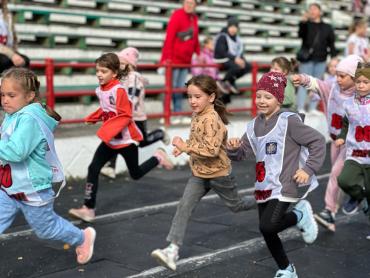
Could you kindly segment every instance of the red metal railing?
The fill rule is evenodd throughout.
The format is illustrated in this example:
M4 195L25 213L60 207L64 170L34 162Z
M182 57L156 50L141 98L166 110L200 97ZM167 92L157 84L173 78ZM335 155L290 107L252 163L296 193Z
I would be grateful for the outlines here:
M188 115L192 112L175 112L171 111L171 101L173 93L181 93L185 92L185 88L172 89L172 70L176 68L203 67L209 67L211 66L218 67L218 65L199 65L177 64L166 63L164 64L142 64L138 65L138 69L143 70L155 70L161 67L165 67L165 83L163 88L154 89L146 88L146 94L164 94L163 109L163 113L149 113L147 118L164 118L166 127L170 124L170 120L171 116L184 115ZM46 103L49 107L54 108L56 103L56 98L61 98L81 96L95 96L95 90L72 90L60 92L54 90L54 81L55 69L66 68L66 67L75 69L92 68L96 67L94 63L56 62L53 59L47 58L44 62L30 64L32 68L41 69L45 69L46 87ZM257 76L260 69L264 69L270 66L267 64L259 64L255 62L252 62L252 81L250 87L243 87L239 89L242 92L251 91L252 104L251 107L228 109L231 112L239 112L250 111L253 116L255 116L257 111L255 103L257 80ZM61 123L79 123L83 122L83 119L66 119L61 121Z

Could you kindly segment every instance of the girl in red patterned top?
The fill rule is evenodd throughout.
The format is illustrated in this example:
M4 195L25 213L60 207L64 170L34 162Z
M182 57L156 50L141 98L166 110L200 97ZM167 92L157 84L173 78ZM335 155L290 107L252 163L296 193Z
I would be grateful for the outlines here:
M140 178L159 164L170 170L173 166L166 153L162 149L158 149L153 156L140 165L138 165L138 148L139 142L143 140L142 134L132 118L132 104L126 91L119 81L122 76L120 68L120 62L116 54L112 53L106 53L96 60L96 75L99 82L99 87L95 90L99 100L100 106L97 110L85 118L86 124L93 124L99 121L103 122L102 126L97 130L97 135L102 141L95 153L92 161L89 166L85 191L85 199L84 204L81 208L75 209L70 209L69 213L73 216L81 219L87 222L92 222L95 218L95 206L98 187L98 179L100 171L104 164L117 154L121 154L125 160L130 176L135 180Z

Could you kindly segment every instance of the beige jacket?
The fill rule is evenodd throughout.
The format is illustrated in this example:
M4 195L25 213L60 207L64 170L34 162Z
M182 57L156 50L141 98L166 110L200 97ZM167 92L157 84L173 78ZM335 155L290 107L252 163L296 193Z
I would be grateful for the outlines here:
M212 178L230 175L231 169L231 164L226 152L227 130L224 124L212 105L204 110L202 113L193 115L191 125L191 130L189 138L186 142L187 146L185 152L190 155L190 165L193 175L202 178Z

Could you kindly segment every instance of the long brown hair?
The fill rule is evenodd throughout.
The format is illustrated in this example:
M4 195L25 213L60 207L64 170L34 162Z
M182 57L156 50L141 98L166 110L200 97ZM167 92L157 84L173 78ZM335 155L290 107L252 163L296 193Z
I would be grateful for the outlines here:
M298 61L293 58L292 57L289 61L286 57L280 56L281 57L277 57L272 60L271 65L276 64L285 72L288 74L291 73L296 72L298 65Z
M41 103L40 90L39 92L40 87L40 83L38 79L36 74L32 71L26 68L13 67L3 72L2 76L2 80L8 79L12 79L17 82L26 95L32 92L36 95L35 96L32 102L35 103L37 102ZM42 105L50 117L53 117L55 120L60 121L62 117L58 113L51 108L46 105Z
M208 95L210 95L215 94L214 107L215 111L217 112L221 119L224 124L228 124L230 122L229 121L226 116L231 114L226 111L226 108L224 104L220 99L221 94L219 90L218 89L216 82L212 77L205 75L196 75L198 76L194 76L185 84L187 88L189 85L193 85L200 89L200 90Z
M120 62L118 56L114 53L105 53L95 60L95 64L99 65L100 66L105 67L111 70L115 73L117 74L117 77L115 77L119 80L121 79L124 73L120 66Z

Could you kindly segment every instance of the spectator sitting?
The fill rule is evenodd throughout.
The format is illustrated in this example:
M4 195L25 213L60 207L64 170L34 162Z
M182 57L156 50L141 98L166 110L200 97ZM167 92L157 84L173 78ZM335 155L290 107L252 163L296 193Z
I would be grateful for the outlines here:
M235 84L236 80L244 75L250 71L251 67L249 63L244 59L243 54L244 49L243 44L239 35L238 34L239 23L237 17L230 17L227 23L227 27L223 28L220 33L216 36L215 41L215 61L222 64L224 69L227 71L221 83L223 90L221 91L225 94L231 93L238 94L239 92ZM226 104L230 102L230 95L224 95L223 100Z
M8 1L6 0L2 0L0 3L0 73L14 66L19 66L28 67L30 62L29 58L17 52L17 39L16 34L14 28L14 23L12 15L9 12L7 5Z
M214 59L214 43L212 38L210 37L206 37L203 42L202 48L199 56L193 56L192 63L193 65L200 64L215 64ZM211 77L216 80L220 79L219 78L219 71L217 67L192 67L192 68L191 72L193 76L202 75L207 75Z

